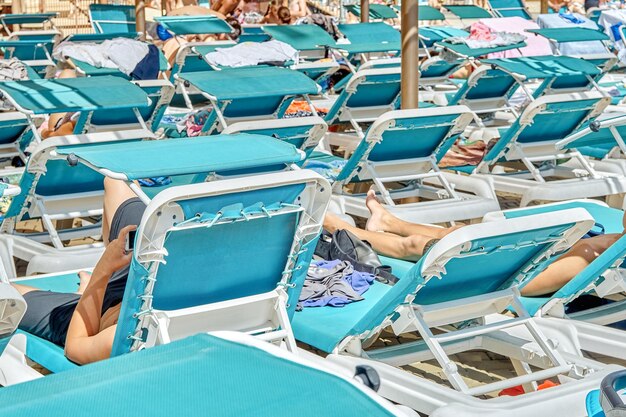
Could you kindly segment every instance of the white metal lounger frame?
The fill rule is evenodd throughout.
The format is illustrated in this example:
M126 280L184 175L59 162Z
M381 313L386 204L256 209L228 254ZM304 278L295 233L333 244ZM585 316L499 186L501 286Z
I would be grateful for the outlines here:
M559 154L553 141L524 144L515 141L501 155L508 161L521 161L526 168L527 172L497 174L491 173L489 163L483 161L477 167L473 176L482 178L491 177L496 191L510 192L521 196L520 206L524 207L534 201L553 201L598 196L607 196L626 192L626 179L623 175L596 170L580 152L574 149ZM547 104L564 101L567 97L571 100L588 99L600 99L588 118L594 118L601 114L610 102L610 99L597 92L582 92L571 94L563 94L541 97L530 103L518 119L520 126L532 125L535 116L543 110ZM544 170L536 168L532 163L555 161L561 159L569 159L568 163L556 165L552 168ZM552 176L560 177L557 181L547 181L546 178ZM590 194L581 194L583 189Z
M293 171L227 179L220 181L169 188L161 192L149 203L138 231L134 256L149 272L143 294L139 297L143 300L141 309L143 313L137 325L138 335L147 330L149 336L135 339L132 350L136 350L165 343L206 330L207 324L214 330L236 330L255 335L262 340L285 345L288 350L295 352L297 348L287 313L287 294L283 287L292 285L290 281L299 253L303 246L319 236L330 196L330 187L327 181L317 174L308 170ZM184 218L181 207L173 203L180 200L229 194L245 191L306 183L297 205L282 208L269 214L252 214L236 221L248 221L297 212L301 214L290 253L282 277L276 288L268 293L256 295L189 308L168 311L158 310L152 307L152 290L157 279L159 265L166 262L167 252L164 247L166 234L189 228L199 227L204 228L223 223L232 223L233 219L215 220L209 225L201 223L181 223L176 226L174 219ZM270 316L261 316L260 311L270 311Z
M354 147L358 140L363 138L365 134L359 123L371 123L379 117L387 112L395 109L400 96L400 90L393 101L387 105L353 108L348 107L347 104L353 94L358 92L359 85L367 81L367 76L386 75L400 75L401 67L379 68L375 68L375 63L365 69L359 69L347 83L344 90L347 96L339 95L337 99L344 97L343 103L333 120L328 123L332 124L335 122L349 122L355 131L356 135L352 134L336 133L329 132L328 135L329 144L350 147Z
M176 90L177 93L182 95L188 110L193 110L193 105L189 95L199 95L203 93L194 87L194 86L178 78L178 74L183 73L186 61L190 57L195 56L202 60L209 67L215 70L222 70L208 63L205 56L197 50L197 46L219 46L228 47L235 46L236 42L228 40L226 41L197 42L188 43L180 47L176 55L172 72L170 79L174 81ZM176 72L173 71L175 68Z
M298 117L281 119L238 122L231 124L220 133L225 134L245 133L251 131L277 129L293 127L301 127L312 126L307 137L300 147L302 151L315 148L318 144L326 135L328 127L324 120L318 116L308 116L306 117Z
M131 108L137 119L140 129L128 130L129 125L115 126L107 126L107 131L113 130L115 133L112 139L133 139L139 137L151 137L153 134L151 129L143 118L138 108ZM4 96L16 109L27 117L33 135L34 143L41 143L43 140L38 129L37 120L41 121L45 119L46 114L37 114L32 111L21 106L10 95L3 91ZM86 112L80 112L80 116L77 119L73 137L83 136L88 138L89 132L94 128L90 122L94 112L102 110L98 110ZM160 100L164 100L168 98L168 93L167 85L163 85L162 91L164 92L165 97L161 97ZM155 86L162 85L162 81L156 80L154 83L150 82L143 85L153 85ZM150 104L152 99L146 96L147 104ZM157 106L162 106L166 103L160 101ZM93 82L97 84L97 77ZM3 87L0 84L0 92ZM100 127L99 131L105 130Z
M608 128L615 142L615 146L600 160L590 159L590 164L595 168L601 171L608 172L612 172L626 176L626 143L616 127L626 124L626 115L620 110L618 106L608 106L604 114L597 119L589 126L569 136L556 144L556 149L561 150L568 147L569 144L594 131L598 131L604 128ZM615 109L619 116L602 120L603 115L608 115Z
M541 406L548 410L572 410L571 395L584 396L598 377L592 376L586 381L589 373L603 374L607 372L604 365L573 354L560 352L551 345L534 318L530 316L519 301L519 293L516 286L491 293L427 306L414 304L412 295L377 327L363 334L346 338L327 359L350 369L361 364L372 366L381 376L380 394L386 398L427 414L444 405L458 403L487 412L505 412L523 406ZM425 280L438 279L447 262L454 258L480 255L469 250L468 241L481 236L499 235L563 224L574 225L561 236L554 238L555 245L543 254L543 258L521 269L520 274L529 274L544 261L563 252L579 239L593 224L593 218L583 209L572 209L560 212L537 215L531 219L518 218L496 224L483 223L456 230L435 244L427 254L422 267L422 275ZM519 376L471 388L465 383L449 355L475 349L483 349L509 357ZM562 399L557 392L542 404L533 404L528 396L482 400L474 397L522 384L528 392L537 390L536 381L557 376L573 385L563 384ZM362 344L389 325L396 335L417 330L425 340L364 351ZM436 358L454 389L414 375L396 367ZM518 317L506 317L496 323L485 323L480 319L505 310L510 306L515 308ZM524 338L510 336L507 331L518 327L531 335L533 344ZM457 324L476 318L481 324L466 326ZM432 334L431 328L445 330L442 334ZM529 415L527 408L524 413L510 414L516 416ZM529 366L535 366L541 370L533 371ZM479 415L468 411L467 415Z
M302 97L308 104L313 117L318 117L318 114L308 94L297 94L284 96L282 101L269 119L267 115L232 117L226 117L223 112L233 100L222 100L222 105L217 97L193 87L194 90L187 91L193 94L196 91L211 103L196 109L208 109L214 111L216 116L215 122L205 130L203 130L203 134L211 134L216 131L220 132L228 127L233 123L240 122L247 122L267 120L277 120L288 108L287 104L289 100L295 97ZM178 75L175 76L177 86L186 82L186 81L179 78Z
M153 134L147 134L142 128L131 131L107 132L49 138L37 146L31 155L27 169L35 176L30 189L21 191L28 194L21 209L20 218L28 213L31 218L40 217L46 231L41 233L20 234L15 232L16 223L15 218L5 218L0 227L0 257L9 278L14 278L16 274L13 258L29 261L27 274L49 270L50 264L55 265L53 270L71 269L74 265L79 268L97 261L103 249L101 243L96 243L67 247L63 244L64 240L88 236L100 235L100 224L95 224L72 230L58 231L54 221L102 215L102 192L86 192L44 197L34 194L39 179L47 172L46 166L47 160L55 158L57 146L107 142L121 140L155 139ZM52 247L44 243L51 242Z
M452 114L459 114L446 138L463 133L466 128L477 116L466 106L453 106L445 108L430 108L408 111L389 111L378 118L370 127L365 138L369 145L359 164L361 169L350 177L333 184L334 198L344 212L363 217L370 217L364 202L365 195L355 195L343 189L356 175L361 180L371 180L385 207L396 215L406 220L431 223L468 219L482 216L488 212L499 209L496 196L489 182L465 181L464 177L441 172L434 155L418 158L380 162L369 161L367 157L377 143L381 141L386 130L393 128L398 117L428 117ZM394 199L409 198L417 196L432 200L413 203L396 204ZM406 187L396 190L387 189L385 183L409 182ZM458 188L472 193L459 192Z

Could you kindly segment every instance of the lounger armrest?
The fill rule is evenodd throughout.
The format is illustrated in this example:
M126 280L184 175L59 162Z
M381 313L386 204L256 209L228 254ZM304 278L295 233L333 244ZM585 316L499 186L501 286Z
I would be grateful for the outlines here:
M6 279L3 272L0 281L0 337L12 334L16 329L26 311L27 305L23 297Z
M600 403L604 412L607 417L622 417L626 416L626 405L618 391L626 385L626 371L618 371L608 375L602 380L600 389L601 393L600 398Z

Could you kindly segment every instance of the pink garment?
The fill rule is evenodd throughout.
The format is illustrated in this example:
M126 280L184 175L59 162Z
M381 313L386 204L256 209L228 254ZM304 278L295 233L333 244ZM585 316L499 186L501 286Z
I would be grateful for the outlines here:
M489 41L494 39L496 35L493 35L492 31L489 27L484 24L480 22L475 22L477 23L472 24L470 28L470 34L469 38L474 40L478 40Z
M520 17L508 17L506 18L499 18L483 19L478 22L492 30L490 31L501 32L518 33L525 36L527 46L523 48L494 53L488 55L489 59L498 58L510 58L522 56L529 56L552 55L552 51L548 40L540 36L537 36L531 33L525 32L526 29L539 29L539 27L535 22L524 19Z

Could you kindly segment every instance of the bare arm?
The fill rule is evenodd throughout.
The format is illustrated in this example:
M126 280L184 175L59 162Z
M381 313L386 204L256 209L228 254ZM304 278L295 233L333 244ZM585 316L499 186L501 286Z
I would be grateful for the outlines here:
M105 329L100 329L103 299L109 279L113 273L129 264L132 257L131 253L125 253L125 243L128 232L134 230L137 226L127 226L121 230L118 238L110 242L95 268L88 285L80 299L76 309L71 319L66 339L65 354L71 360L80 364L93 362L108 358L111 351L116 326L111 326Z
M306 16L309 14L308 6L307 5L306 0L298 0L292 5L297 7L290 7L291 16L294 20L295 19Z

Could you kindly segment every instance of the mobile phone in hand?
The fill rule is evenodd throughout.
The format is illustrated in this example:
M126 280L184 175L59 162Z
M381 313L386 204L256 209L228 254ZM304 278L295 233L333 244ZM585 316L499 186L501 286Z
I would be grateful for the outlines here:
M133 251L134 247L135 238L136 234L136 230L133 230L128 233L126 238L125 247L125 252L129 252Z

